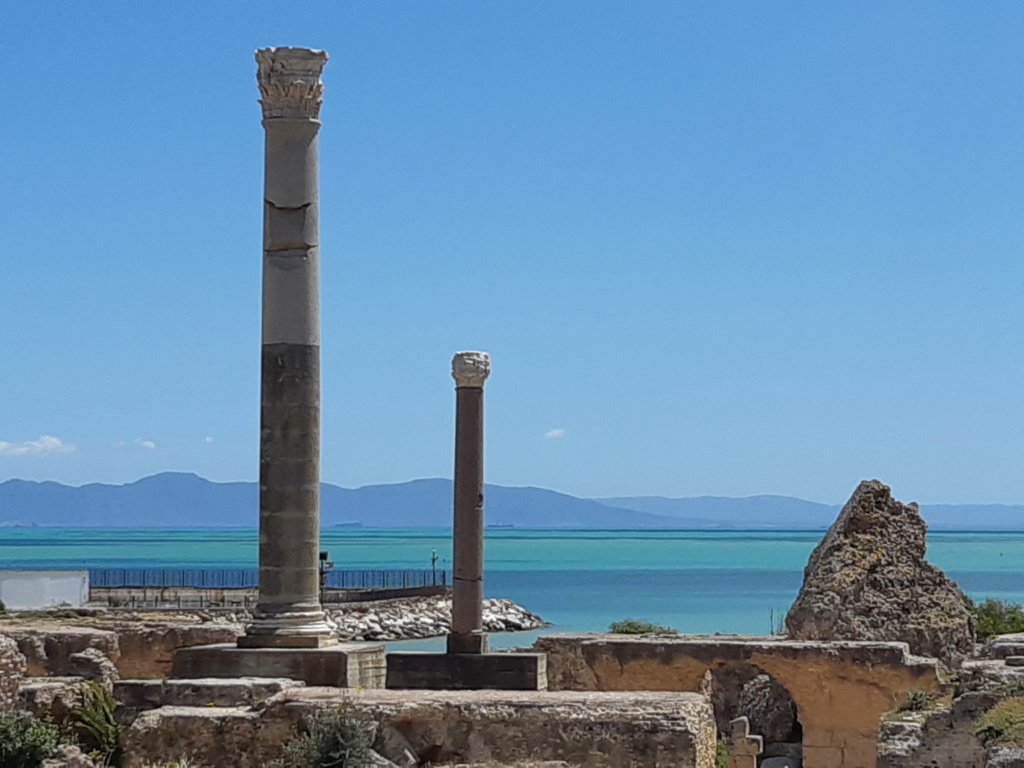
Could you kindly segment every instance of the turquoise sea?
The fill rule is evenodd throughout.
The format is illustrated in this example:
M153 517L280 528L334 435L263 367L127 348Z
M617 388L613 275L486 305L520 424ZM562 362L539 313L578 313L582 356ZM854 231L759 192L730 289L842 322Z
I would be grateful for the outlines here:
M491 529L487 530L485 590L488 596L511 598L553 623L547 631L596 631L623 617L643 618L690 632L768 633L771 628L771 611L777 615L789 606L801 585L803 567L823 531L606 531ZM258 538L255 529L128 529L0 528L0 568L119 567L202 567L256 566ZM937 532L929 535L929 559L944 569L974 598L995 597L1024 603L1024 533ZM439 567L450 567L451 531L440 529L326 529L320 543L339 568L429 568L432 552L437 551ZM494 646L532 642L532 632L493 638Z

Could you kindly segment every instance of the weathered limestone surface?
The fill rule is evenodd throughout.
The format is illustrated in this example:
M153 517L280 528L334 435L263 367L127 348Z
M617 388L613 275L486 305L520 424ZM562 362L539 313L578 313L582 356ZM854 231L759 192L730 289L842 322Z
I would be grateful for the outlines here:
M1024 655L1024 633L1012 633L992 637L987 640L982 651L982 655L991 659L1005 659L1012 656L1017 656Z
M120 705L135 713L154 709L162 706L221 707L257 706L287 688L300 687L303 683L285 678L247 678L162 679L122 680L113 684L113 693Z
M190 622L183 620L162 621L146 620L131 621L115 618L105 621L99 617L84 617L81 621L91 621L93 626L34 621L25 623L5 622L2 632L14 640L27 660L27 674L38 677L51 675L95 677L97 671L79 654L89 652L94 662L106 668L109 678L111 671L94 653L101 652L116 668L116 675L123 678L162 678L170 674L174 651L180 648L234 641L242 631L240 625L194 620Z
M38 716L46 716L59 724L67 722L74 712L83 702L81 691L83 679L78 677L30 677L23 680L18 693L17 707L29 711Z
M119 678L116 666L103 652L95 648L87 648L82 651L71 654L69 658L68 671L70 675L81 677L85 680L91 680L107 684Z
M27 660L20 650L15 640L4 635L0 635L0 709L8 708L15 702L20 684L23 678L27 673Z
M986 768L997 765L1013 765L1011 752L1000 753L998 749L986 750L974 735L976 720L1001 700L1009 696L1018 696L1024 688L1024 668L1008 666L1003 660L973 660L963 663L951 692L952 702L942 699L925 712L891 712L884 717L880 730L878 768Z
M111 630L56 624L4 624L2 632L17 642L19 649L26 658L29 676L72 676L72 655L93 647L100 651L115 663L120 654L117 633Z
M786 640L774 637L711 635L649 636L552 634L538 638L533 649L548 653L548 689L686 691L701 690L706 672L734 665L748 665L775 678L792 694L803 731L803 768L863 768L874 765L880 715L905 699L908 690L936 690L939 685L935 660L912 657L904 643L843 642L837 643Z
M42 761L41 768L94 768L96 763L77 746L64 745L60 748L57 755Z
M242 633L241 626L210 621L190 622L148 622L137 624L125 624L117 627L120 655L116 662L120 677L126 679L149 678L164 678L170 674L175 651L182 648L232 642Z
M715 732L709 701L699 694L631 693L536 693L481 691L453 692L407 691L358 691L345 693L332 688L289 689L271 699L263 709L165 707L140 714L126 734L126 768L138 768L148 762L168 761L191 753L193 765L256 768L277 758L294 725L315 708L348 701L354 709L379 723L377 743L389 759L402 758L392 750L410 749L421 765L483 763L506 765L532 761L561 761L590 768L637 768L671 766L679 768L714 768Z
M895 641L907 642L914 654L936 657L953 667L972 653L974 645L974 619L965 606L963 592L940 569L925 560L926 526L916 503L904 504L893 498L889 487L876 480L862 481L811 556L805 570L803 586L786 617L787 631L793 639L832 640Z

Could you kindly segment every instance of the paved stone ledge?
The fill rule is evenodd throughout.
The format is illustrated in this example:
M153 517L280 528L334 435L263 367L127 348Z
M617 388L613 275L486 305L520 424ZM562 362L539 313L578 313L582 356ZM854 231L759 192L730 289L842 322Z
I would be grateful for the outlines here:
M487 763L505 765L527 762L560 761L589 768L714 768L715 730L711 705L704 695L691 693L623 692L391 691L383 690L343 691L333 688L292 688L279 693L259 708L165 707L141 713L126 734L126 768L139 768L145 764L176 760L189 754L191 765L255 768L278 758L295 725L314 709L348 702L354 710L378 722L378 745L387 758L398 760L405 749L421 763L454 764Z
M149 679L116 681L113 685L113 693L118 702L128 709L139 712L166 706L221 707L256 706L286 689L304 685L300 681L284 678L268 678L249 677L245 678L214 678L153 680Z

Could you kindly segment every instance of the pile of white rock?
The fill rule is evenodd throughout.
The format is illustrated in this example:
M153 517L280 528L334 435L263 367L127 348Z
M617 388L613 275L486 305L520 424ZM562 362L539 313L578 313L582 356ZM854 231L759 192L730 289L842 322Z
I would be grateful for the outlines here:
M451 597L416 597L366 603L349 604L338 608L327 606L327 618L341 640L363 640L386 641L434 637L447 634L451 626ZM547 624L543 619L508 599L485 599L483 609L484 629L489 632L512 632L538 628Z

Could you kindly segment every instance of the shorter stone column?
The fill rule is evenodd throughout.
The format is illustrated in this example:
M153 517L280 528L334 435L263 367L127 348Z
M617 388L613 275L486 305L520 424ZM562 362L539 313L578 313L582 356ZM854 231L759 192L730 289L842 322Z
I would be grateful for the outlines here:
M486 352L458 352L452 360L452 375L456 382L456 425L454 489L453 548L453 589L452 628L447 641L448 653L484 653L488 650L487 636L483 631L482 610L483 598L484 526L483 427L483 386L490 372L490 358Z

